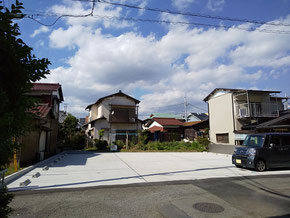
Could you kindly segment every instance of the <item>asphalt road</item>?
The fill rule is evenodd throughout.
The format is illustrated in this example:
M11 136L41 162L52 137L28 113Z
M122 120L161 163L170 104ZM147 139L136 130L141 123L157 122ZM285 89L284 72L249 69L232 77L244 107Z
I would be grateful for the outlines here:
M112 186L102 186L70 189L30 190L14 192L15 197L10 206L15 210L11 217L123 217L232 217L290 217L290 175L270 175L263 176L228 178L219 178L199 180L179 181L175 181L155 183L143 183Z

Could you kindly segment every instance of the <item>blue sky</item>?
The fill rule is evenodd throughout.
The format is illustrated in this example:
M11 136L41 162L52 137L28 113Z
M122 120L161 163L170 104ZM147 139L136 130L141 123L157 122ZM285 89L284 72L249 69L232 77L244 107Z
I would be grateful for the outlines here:
M163 13L134 9L97 2L94 11L94 16L78 18L67 17L61 19L54 25L50 27L43 26L31 19L23 19L19 21L21 36L26 43L33 48L37 57L47 57L51 62L51 74L45 82L59 82L62 86L68 111L79 117L86 115L85 106L106 95L114 93L120 90L141 100L140 111L143 119L152 112L173 112L177 114L183 113L182 99L186 96L191 105L206 110L207 106L201 101L216 87L278 90L282 91L282 96L290 94L290 34L278 34L282 31L290 31L290 26L259 25L248 23ZM111 0L111 2L190 13L224 17L237 18L283 24L290 24L290 1L286 0L267 1L263 0L143 0ZM84 15L91 12L92 3L69 0L60 1L30 0L25 0L23 12L43 23L50 24L60 15L66 14L77 15ZM188 25L157 23L136 21L136 19L144 19L216 25L221 27L212 27L196 25ZM189 111L196 112L203 111L190 106ZM272 30L276 33L264 33L265 30ZM125 20L120 18L134 18L134 20ZM8 5L12 0L3 2Z

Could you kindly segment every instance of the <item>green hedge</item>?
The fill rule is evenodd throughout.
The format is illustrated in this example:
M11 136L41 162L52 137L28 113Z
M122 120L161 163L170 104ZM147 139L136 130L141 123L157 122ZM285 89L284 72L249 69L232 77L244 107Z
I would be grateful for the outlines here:
M104 140L94 139L96 150L100 151L104 151L108 150L108 144L106 140Z

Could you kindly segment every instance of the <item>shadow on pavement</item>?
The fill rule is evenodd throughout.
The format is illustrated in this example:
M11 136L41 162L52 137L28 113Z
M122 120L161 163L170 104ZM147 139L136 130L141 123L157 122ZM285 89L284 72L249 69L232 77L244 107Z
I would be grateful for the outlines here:
M62 167L76 165L86 165L87 161L87 159L97 156L101 155L101 153L89 151L67 151L66 153L70 155L66 156L58 161L57 162L57 158L56 158L49 163L47 165L53 164L53 167Z
M191 170L177 171L169 172L157 173L134 176L126 177L115 178L109 179L97 180L82 182L71 183L54 185L46 186L38 187L40 186L30 186L24 187L10 188L9 191L17 191L28 190L41 189L54 188L61 187L78 185L95 183L111 181L123 180L132 179L143 179L145 183L146 182L147 182L145 178L147 177L154 176L170 175L171 174L186 173L200 171L214 170L221 169L229 168L233 168L235 166L229 166L225 167L219 167L207 168L203 168Z

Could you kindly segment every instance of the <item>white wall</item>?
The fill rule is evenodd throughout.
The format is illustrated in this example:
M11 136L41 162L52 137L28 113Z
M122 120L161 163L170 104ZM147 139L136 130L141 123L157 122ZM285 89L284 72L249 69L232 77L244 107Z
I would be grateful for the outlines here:
M154 126L163 127L162 125L155 121L148 127L150 128Z
M232 104L232 93L224 93L220 95L216 95L216 97L212 97L208 100L209 108L210 137L210 141L217 144L216 139L216 134L223 134L228 133L229 135L229 144L233 144L235 143L233 130L234 131L233 117Z
M109 125L108 121L104 119L99 119L101 120L97 120L94 124L94 138L93 136L94 140L96 137L98 140L99 136L98 131L102 129L105 129L105 132L103 140L108 140L108 133Z
M119 105L136 106L135 101L124 96L125 97L119 96L114 96L104 99L102 102L97 105L93 105L91 108L91 120L94 120L102 117L103 116L108 119L109 119L110 109L111 111L111 106L109 105Z

